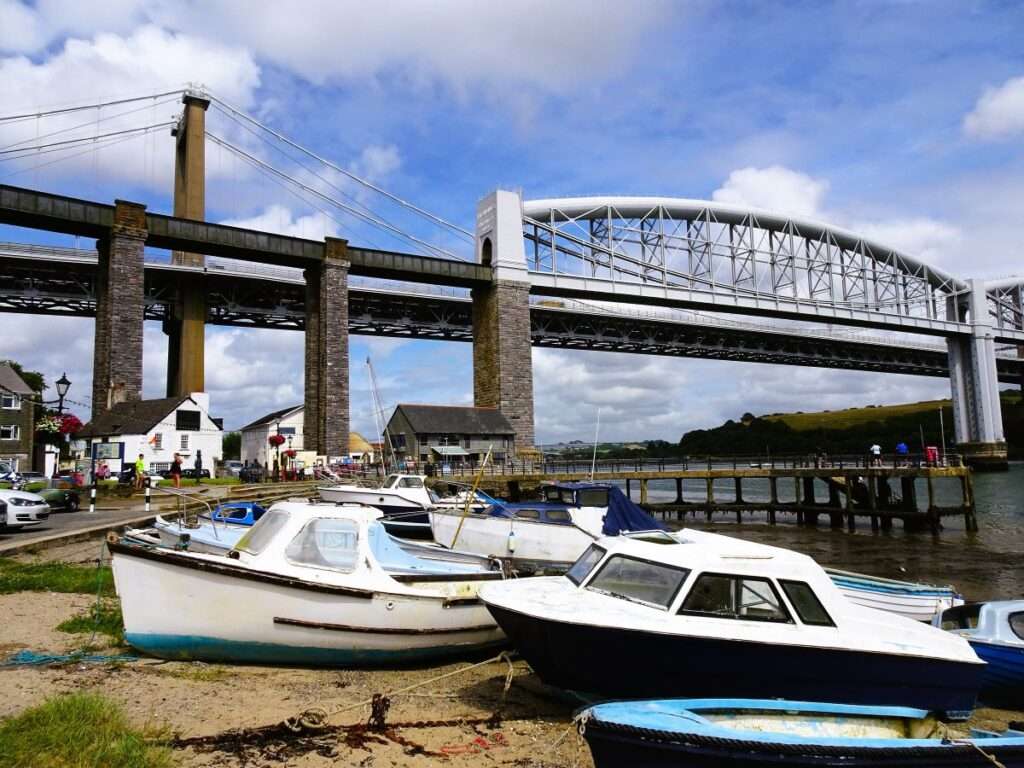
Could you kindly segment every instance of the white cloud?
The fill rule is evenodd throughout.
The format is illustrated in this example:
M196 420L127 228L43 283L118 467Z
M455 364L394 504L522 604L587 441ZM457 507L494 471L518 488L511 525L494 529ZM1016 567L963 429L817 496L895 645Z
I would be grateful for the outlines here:
M952 267L955 254L962 241L962 233L957 227L926 217L880 220L875 222L867 221L853 222L848 225L850 229L865 237L920 259L926 263L936 266Z
M712 199L718 202L765 209L796 216L819 217L823 201L829 186L828 182L779 165L775 165L764 168L748 167L732 171L722 186L713 192Z
M126 36L104 32L91 39L69 38L57 52L38 61L20 55L0 59L0 101L9 115L59 105L80 104L168 91L183 87L190 81L203 81L223 97L247 108L260 81L260 70L247 50L143 25ZM170 188L173 161L168 126L145 137L139 136L93 153L87 145L60 155L31 156L15 163L22 168L63 157L68 159L52 170L59 173L101 175L118 180L129 180L163 190ZM180 114L181 104L172 96L152 102L131 104L5 124L0 129L0 146L26 145L93 136L170 121ZM17 183L17 177L4 176L6 182Z
M364 148L354 166L354 172L371 181L381 181L401 167L401 158L398 148L393 145L382 146L371 145Z
M973 109L963 120L963 131L969 136L981 139L1000 139L1024 132L1024 76L1020 76L1008 80L1000 86L986 88Z
M322 212L296 216L289 208L278 204L272 204L256 215L244 218L222 220L220 223L231 226L317 240L321 240L327 237L337 237L339 231L337 223Z
M0 28L3 32L0 36L0 51L9 51L21 53L34 51L46 44L46 39L38 15L29 7L16 0L0 0Z

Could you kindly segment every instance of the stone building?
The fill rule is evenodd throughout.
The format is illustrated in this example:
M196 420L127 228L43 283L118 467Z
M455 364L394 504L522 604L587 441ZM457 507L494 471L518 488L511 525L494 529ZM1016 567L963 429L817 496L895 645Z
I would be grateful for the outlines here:
M0 365L0 474L4 471L27 471L32 469L34 438L34 401L38 396L18 374L10 364L3 361Z
M508 420L497 408L404 404L398 404L386 427L396 457L399 461L412 459L423 465L429 462L441 463L480 462L490 446L493 462L500 463L513 454L515 431Z

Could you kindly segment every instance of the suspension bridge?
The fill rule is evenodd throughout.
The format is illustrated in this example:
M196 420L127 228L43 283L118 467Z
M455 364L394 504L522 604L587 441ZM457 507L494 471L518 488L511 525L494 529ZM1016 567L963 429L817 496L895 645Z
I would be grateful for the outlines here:
M242 110L200 89L182 90L0 118L0 128L21 126L21 140L0 147L0 163L13 163L20 174L117 146L169 129L175 138L173 216L152 212L143 204L71 198L31 188L0 185L0 223L95 240L95 249L20 243L0 244L0 311L96 317L93 413L117 401L141 397L143 322L158 319L169 337L168 395L204 390L203 328L208 324L291 329L305 332L305 435L311 449L340 456L348 430L348 337L350 333L472 342L475 404L501 408L513 425L519 450L534 444L531 346L589 349L950 377L958 449L976 465L1005 464L999 382L1024 385L1023 277L987 282L957 277L889 246L825 223L702 200L613 196L524 201L518 193L499 190L479 201L474 230L463 228L302 146ZM349 239L313 239L206 222L207 143L335 223ZM155 109L181 101L185 107L176 119L155 120ZM408 217L400 221L366 201L373 199ZM206 127L211 106L223 123L219 132ZM125 122L149 111L150 121L134 126ZM43 119L59 120L54 130L40 130Z

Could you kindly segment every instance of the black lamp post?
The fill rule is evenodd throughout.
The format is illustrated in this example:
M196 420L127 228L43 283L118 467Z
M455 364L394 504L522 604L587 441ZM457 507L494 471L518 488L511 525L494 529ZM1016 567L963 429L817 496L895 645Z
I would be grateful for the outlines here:
M63 414L65 397L72 383L66 378L66 372L63 372L61 378L56 381L55 385L58 397L57 406L57 413L59 417ZM60 444L58 443L57 459L54 464L53 477L57 477L59 472ZM66 434L65 439L70 439Z
M287 455L288 463L289 471L288 469L289 475L292 470L294 465L291 453L293 436L289 434L287 437L288 450ZM286 474L286 479L288 479L288 474Z

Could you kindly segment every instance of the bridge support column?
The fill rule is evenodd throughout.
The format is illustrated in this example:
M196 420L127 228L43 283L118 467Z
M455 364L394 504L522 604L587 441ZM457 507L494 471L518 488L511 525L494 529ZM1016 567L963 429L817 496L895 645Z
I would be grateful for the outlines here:
M205 390L205 336L206 298L200 281L184 279L178 285L178 299L164 327L168 340L167 395L171 397ZM174 204L174 216L202 221L205 217L205 116L210 100L186 93L183 97L184 109L181 120L172 132L176 139ZM203 254L173 252L172 263L200 267L206 263Z
M144 266L143 255L147 229L144 205L119 200L115 202L114 223L107 238L97 242L98 258L96 288L96 311L92 399L92 417L96 416L118 402L141 399L142 389L144 301Z
M324 258L321 265L306 270L305 386L303 434L303 447L330 458L346 455L349 451L349 393L348 292L347 283L350 263L347 257L347 241L328 237L324 247Z
M514 449L517 454L533 450L534 438L533 391L529 283L522 232L521 199L517 193L499 190L479 202L477 220L477 255L480 262L493 268L490 286L473 289L473 328L474 402L477 407L497 407L509 421L515 432Z
M952 314L962 321L969 321L971 328L970 334L947 339L955 434L959 450L967 464L978 470L1007 470L1007 450L1003 432L1002 418L993 334L989 322L984 283L979 280L968 280L969 289L966 295L950 298Z

